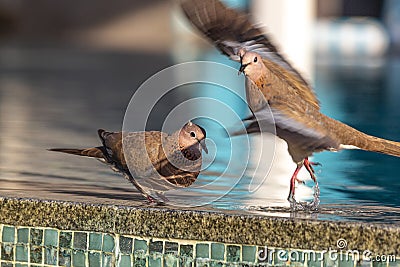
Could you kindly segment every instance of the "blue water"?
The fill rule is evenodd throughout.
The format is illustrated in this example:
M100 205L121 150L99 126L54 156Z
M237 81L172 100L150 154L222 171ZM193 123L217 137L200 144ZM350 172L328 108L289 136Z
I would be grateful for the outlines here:
M128 205L133 201L142 200L133 187L120 176L94 160L46 152L47 147L81 147L98 145L97 128L120 131L125 110L133 93L145 80L156 72L172 64L168 55L121 53L109 51L97 51L63 47L1 46L0 51L0 196L11 196L121 204ZM397 224L400 214L399 181L400 159L393 157L360 151L345 151L337 153L326 152L315 155L314 160L323 164L316 168L321 191L321 213L311 218L387 221ZM400 112L398 105L400 98L400 59L392 55L382 67L372 69L360 66L347 67L339 66L317 66L314 84L324 113L367 133L394 140L400 140ZM230 144L247 141L242 139L229 140L219 124L200 120L212 139L221 146L216 161L202 173L192 189L188 190L189 196L181 195L188 204L197 204L215 199L206 207L239 210L267 215L292 216L285 208L289 176L284 176L277 186L263 186L254 194L248 193L248 186L251 182L250 177L238 177L236 170L243 162L241 156L236 156L233 166L223 178L217 178L226 167ZM159 129L163 118L162 114L192 95L178 92L169 95L149 122L148 129ZM236 98L237 113L244 116L248 113L245 104ZM271 207L271 194L278 192L281 197L277 206ZM290 174L293 166L282 166ZM237 86L237 92L243 95L242 86ZM217 99L225 91L215 91ZM312 182L307 181L307 188L314 186ZM212 182L212 188L201 187Z

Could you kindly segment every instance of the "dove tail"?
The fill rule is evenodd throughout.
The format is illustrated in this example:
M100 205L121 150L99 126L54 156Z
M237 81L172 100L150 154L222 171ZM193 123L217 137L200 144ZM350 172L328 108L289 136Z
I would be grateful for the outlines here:
M393 156L400 157L400 142L397 142L367 135L368 143L366 146L359 148L369 151L381 153Z
M397 142L369 135L361 132L347 125L343 124L350 131L346 131L346 135L342 139L342 143L341 148L346 149L358 149L385 154L393 156L400 157L400 142Z
M59 148L47 149L50 151L59 152L76 155L89 157L96 158L104 158L103 147L93 147L95 148L77 149L73 149Z

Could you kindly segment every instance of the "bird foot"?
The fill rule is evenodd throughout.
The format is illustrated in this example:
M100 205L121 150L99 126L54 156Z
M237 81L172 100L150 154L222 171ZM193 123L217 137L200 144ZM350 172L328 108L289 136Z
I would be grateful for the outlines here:
M288 198L289 204L290 202L290 207L292 212L300 211L313 212L318 211L318 209L320 202L319 195L320 197L320 190L317 182L314 187L313 200L309 202L303 201L305 202L297 202L293 195L290 194Z

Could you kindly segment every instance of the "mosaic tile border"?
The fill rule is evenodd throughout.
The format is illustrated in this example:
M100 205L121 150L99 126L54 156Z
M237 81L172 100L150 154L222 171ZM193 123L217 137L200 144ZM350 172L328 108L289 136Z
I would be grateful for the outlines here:
M45 227L59 229L69 229L75 231L94 231L108 233L118 233L130 236L150 236L163 239L173 238L181 240L205 240L230 244L249 244L259 245L268 244L272 247L293 247L301 249L311 249L317 251L336 246L337 240L343 238L347 240L348 247L363 250L368 249L377 253L388 253L400 255L400 225L385 225L355 222L344 222L272 217L244 213L246 212L196 210L192 209L182 210L175 207L149 207L117 206L109 204L74 203L63 201L52 201L29 199L21 199L0 197L0 223L17 226L26 225L33 227ZM162 224L161 220L169 223Z
M337 254L336 259L326 256L322 259L322 251L281 249L239 244L229 244L217 242L154 238L96 232L60 230L52 228L13 226L0 224L0 267L26 267L30 266L43 267L59 266L92 267L108 266L131 267L145 267L150 266L165 267L224 266L292 266L315 267L331 266L350 267L360 266L381 267L400 267L400 258L396 261L376 262L358 262L359 257L347 257L343 254Z

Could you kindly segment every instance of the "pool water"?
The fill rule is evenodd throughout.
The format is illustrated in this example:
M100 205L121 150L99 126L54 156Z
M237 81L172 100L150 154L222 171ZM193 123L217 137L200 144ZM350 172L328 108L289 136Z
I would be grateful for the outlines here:
M107 51L97 51L74 48L16 45L3 45L0 50L0 196L26 197L80 201L92 200L104 203L116 203L129 205L130 201L142 200L133 187L120 176L94 160L48 152L47 147L81 147L98 145L97 128L120 131L125 110L131 97L140 84L156 72L172 64L167 55L126 53ZM318 219L330 219L367 220L397 223L400 214L399 181L400 159L393 157L360 151L344 151L337 153L326 152L315 155L313 160L321 163L323 167L316 167L321 193L321 212L317 214L300 215ZM324 113L367 133L394 140L400 140L400 112L398 105L400 98L400 59L393 56L380 68L333 66L316 66L315 87ZM176 194L176 198L188 205L206 204L210 207L221 209L241 209L259 214L283 216L292 216L286 200L290 175L294 168L285 152L285 143L279 143L274 172L281 175L266 179L255 193L248 192L252 177L235 177L235 168L212 184L226 167L229 143L216 124L202 120L204 126L220 150L215 162L201 174L193 187ZM165 112L182 101L182 94L171 94L148 125L148 129L159 129ZM306 199L312 195L312 182L307 181L305 186L300 186L298 193ZM232 158L240 165L242 154ZM242 115L248 114L243 102ZM212 187L202 187L210 183ZM191 98L190 94L183 97ZM255 143L259 142L255 136Z

